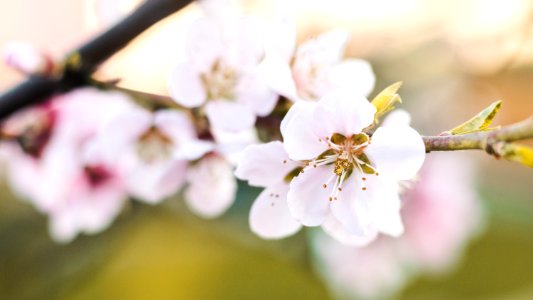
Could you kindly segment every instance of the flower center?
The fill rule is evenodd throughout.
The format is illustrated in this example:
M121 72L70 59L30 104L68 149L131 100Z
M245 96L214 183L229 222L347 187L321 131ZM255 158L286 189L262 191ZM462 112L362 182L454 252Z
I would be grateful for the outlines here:
M84 169L85 175L89 183L92 187L96 187L101 185L103 184L112 178L113 178L113 174L112 173L109 169L102 165L89 165L84 167Z
M152 163L158 161L162 161L166 160L171 157L172 153L173 143L171 139L164 133L156 127L152 126L142 135L140 137L137 143L137 153L142 160L147 163Z
M201 79L205 89L206 89L208 99L227 99L229 100L234 98L234 92L238 82L239 76L235 69L223 64L220 60L217 60L212 66L208 72L201 75Z
M323 184L323 188L327 188L332 181L334 185L332 194L328 200L336 200L338 192L342 191L342 183L356 170L364 174L370 174L379 175L375 168L363 151L371 142L370 137L364 133L355 134L348 137L338 133L334 133L331 137L326 137L319 141L327 143L329 149L324 152L315 159L308 163L315 168L324 165L334 165L333 173L327 181ZM365 182L367 177L362 176L363 184L362 190L366 190Z

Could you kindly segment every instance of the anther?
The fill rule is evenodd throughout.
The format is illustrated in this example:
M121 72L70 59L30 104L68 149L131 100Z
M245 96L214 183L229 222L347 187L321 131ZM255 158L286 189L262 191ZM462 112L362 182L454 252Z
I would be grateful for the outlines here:
M324 189L327 188L327 184L323 184L323 187Z
M283 163L286 164L287 162L287 160L283 160Z
M366 187L362 187L362 190L365 191L366 191Z

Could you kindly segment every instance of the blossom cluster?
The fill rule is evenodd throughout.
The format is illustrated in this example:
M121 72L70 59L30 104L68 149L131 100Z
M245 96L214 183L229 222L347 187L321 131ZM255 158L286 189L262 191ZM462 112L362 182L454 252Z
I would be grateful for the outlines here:
M174 105L145 108L127 94L115 91L84 88L54 97L44 104L19 113L2 124L2 150L7 177L14 190L48 216L51 235L58 241L71 241L79 232L96 233L108 227L129 199L155 204L180 192L191 210L204 217L216 217L225 212L234 200L237 187L236 177L264 189L252 206L250 217L251 230L263 238L281 238L295 233L303 226L320 226L334 238L346 244L361 246L373 241L381 232L395 237L403 234L399 180L412 180L424 161L425 149L420 135L400 118L391 116L378 127L380 117L388 108L372 103L366 98L373 88L375 77L369 63L360 59L343 59L343 53L349 34L341 30L330 31L297 45L295 23L287 17L268 22L227 12L200 18L191 25L186 46L187 58L177 63L169 77L169 89ZM40 71L39 51L25 51L23 56L10 54L8 62L29 74ZM276 121L275 116L282 117L279 127L262 128L261 121ZM257 130L267 130L270 134L260 143Z

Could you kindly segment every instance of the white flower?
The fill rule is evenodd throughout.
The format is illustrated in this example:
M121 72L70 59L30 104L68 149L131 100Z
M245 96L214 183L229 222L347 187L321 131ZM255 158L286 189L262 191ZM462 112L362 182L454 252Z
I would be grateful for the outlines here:
M348 89L355 93L367 95L372 91L375 81L375 76L369 63L361 59L342 59L348 36L347 32L340 30L335 30L324 33L315 38L305 42L299 46L295 48L296 32L294 21L288 19L284 19L271 26L270 33L267 37L266 57L261 66L262 74L271 87L282 95L294 101L301 100L317 101L328 93L336 89Z
M420 135L409 126L384 126L379 128L370 136L362 130L372 124L376 110L364 97L340 90L329 94L316 103L299 101L291 108L282 123L281 130L284 140L284 145L290 159L305 162L306 166L291 182L287 198L290 211L298 221L307 226L317 226L326 222L331 213L343 229L354 235L365 236L375 235L377 231L397 236L404 232L399 214L400 204L398 193L398 180L411 179L422 165L425 155L425 147Z
M191 210L202 217L209 218L218 217L228 209L234 201L237 189L237 183L233 175L233 169L230 163L223 157L215 152L206 155L198 161L192 164L188 171L187 176L188 186L185 191L185 199L186 203Z
M218 23L206 18L196 20L190 30L188 40L188 60L177 65L172 74L169 84L172 97L180 104L189 108L200 107L207 117L212 127L223 130L236 131L246 130L252 127L257 116L265 116L271 112L277 100L277 95L263 83L258 74L258 66L264 55L262 35L256 23L251 18L221 18Z
M283 147L282 142L276 141L265 144L248 146L243 152L242 158L234 174L240 179L247 180L251 186L265 187L252 206L249 218L250 227L254 233L264 238L270 239L281 238L294 234L301 228L301 224L295 220L288 209L287 200L287 195L289 188L290 175L299 172L302 168L304 164L290 160Z
M392 238L383 235L366 247L350 247L339 243L318 232L312 234L313 258L315 269L333 291L344 298L379 299L388 298L405 286L410 278L425 273L448 271L458 260L468 241L473 237L482 224L482 212L479 201L473 190L471 168L469 161L460 156L448 157L432 156L428 158L420 172L421 180L413 184L413 188L402 195L403 206L401 212L405 227L405 234L399 238Z

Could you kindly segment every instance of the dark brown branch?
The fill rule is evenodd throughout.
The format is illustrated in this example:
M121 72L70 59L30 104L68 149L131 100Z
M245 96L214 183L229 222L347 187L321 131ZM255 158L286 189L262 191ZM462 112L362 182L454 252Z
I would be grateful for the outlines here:
M137 36L154 24L192 2L194 0L146 0L137 10L116 25L71 53L67 58L66 64L63 74L53 78L33 76L0 96L0 120L26 106L44 101L54 94L67 91L88 84L90 76L101 63L126 46Z

